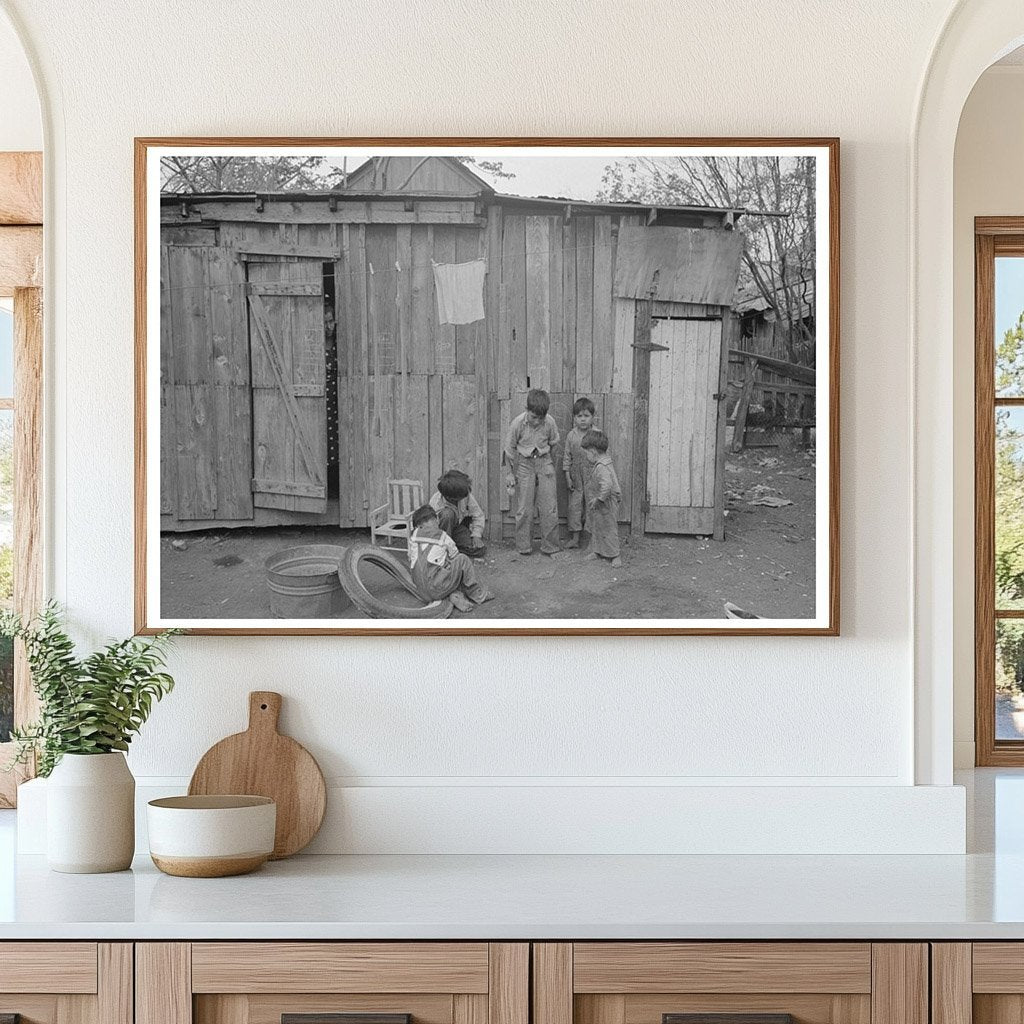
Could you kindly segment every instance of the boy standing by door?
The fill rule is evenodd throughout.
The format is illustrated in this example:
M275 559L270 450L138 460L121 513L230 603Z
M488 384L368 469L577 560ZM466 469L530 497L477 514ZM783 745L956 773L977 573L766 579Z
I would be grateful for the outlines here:
M548 413L550 402L548 392L534 388L527 394L526 411L512 420L505 442L506 482L508 487L515 486L515 533L517 550L523 556L532 554L532 526L535 509L539 515L541 534L541 552L550 555L560 551L554 449L561 437L554 419Z
M591 534L591 547L584 560L608 559L614 568L621 565L618 519L621 490L608 449L608 438L602 431L592 429L583 437L582 448L592 468L588 489L588 528Z
M584 437L594 424L595 406L590 397L580 397L573 405L573 426L566 436L564 447L563 466L569 496L567 526L570 536L566 548L578 548L584 521L584 511L586 499L586 485L590 476L590 465L580 445Z

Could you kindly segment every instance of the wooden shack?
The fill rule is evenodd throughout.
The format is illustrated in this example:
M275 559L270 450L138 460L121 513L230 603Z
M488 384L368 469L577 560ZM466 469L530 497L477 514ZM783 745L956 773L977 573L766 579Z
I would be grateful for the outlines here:
M622 519L635 532L722 534L725 378L741 237L731 229L741 210L574 201L500 194L455 158L393 156L372 159L350 175L343 190L305 194L163 195L161 202L161 527L166 530L304 523L366 528L369 511L384 502L388 478L421 479L428 496L444 468L458 467L470 473L493 540L512 529L501 465L503 435L532 387L545 388L563 435L571 425L571 404L582 394L593 399L623 486ZM433 265L486 260L481 321L457 326L439 324Z
M792 433L799 428L805 445L810 443L810 430L816 426L816 379L813 339L794 345L787 316L800 321L803 336L814 339L816 307L814 276L803 275L792 279L786 289L778 288L769 298L754 284L738 291L732 309L738 321L737 347L730 352L729 393L728 407L731 415L734 407L735 430L732 451L740 451L745 444L774 445L779 432ZM756 414L747 416L755 408Z

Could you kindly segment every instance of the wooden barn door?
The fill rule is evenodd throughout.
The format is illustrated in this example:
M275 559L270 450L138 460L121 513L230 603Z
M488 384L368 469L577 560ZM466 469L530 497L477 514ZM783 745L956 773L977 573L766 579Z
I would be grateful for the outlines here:
M321 262L301 259L293 262L248 262L248 286L253 398L253 499L255 506L311 513L325 513L327 502L327 462L325 332Z
M715 525L715 485L716 481L718 400L723 321L715 319L654 319L652 323L650 358L650 386L647 484L649 507L646 517L646 532L678 534L713 534Z
M162 245L161 250L161 459L160 512L167 523L228 523L253 520L250 364L244 293L244 269L233 250L211 246Z

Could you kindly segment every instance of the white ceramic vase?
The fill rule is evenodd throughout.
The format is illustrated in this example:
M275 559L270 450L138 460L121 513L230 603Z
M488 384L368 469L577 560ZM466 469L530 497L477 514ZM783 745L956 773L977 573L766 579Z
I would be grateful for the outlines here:
M47 862L52 870L70 873L99 873L129 869L134 854L135 828L134 819L135 781L121 752L87 755L65 754L47 780Z

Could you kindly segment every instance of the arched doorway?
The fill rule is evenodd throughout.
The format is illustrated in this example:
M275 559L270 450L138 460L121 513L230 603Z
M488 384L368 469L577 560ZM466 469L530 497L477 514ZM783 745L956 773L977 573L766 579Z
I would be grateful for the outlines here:
M954 390L954 151L961 114L978 77L995 61L1024 42L1024 10L1017 0L964 0L953 10L939 37L923 80L911 141L912 205L909 242L912 265L911 306L914 371L914 587L916 735L915 775L917 783L944 785L953 781L954 650L964 639L964 626L959 617L963 587L973 593L973 575L964 578L963 530L957 530L955 489L960 473L954 471L955 431L952 413Z

